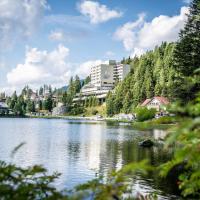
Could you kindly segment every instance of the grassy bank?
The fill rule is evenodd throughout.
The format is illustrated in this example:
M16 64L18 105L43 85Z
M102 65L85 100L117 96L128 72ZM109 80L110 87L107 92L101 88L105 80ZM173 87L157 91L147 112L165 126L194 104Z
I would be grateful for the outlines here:
M105 105L101 105L101 106L90 107L86 108L84 113L83 114L84 116L89 117L96 115L100 115L104 117L106 117L106 106Z
M141 130L145 130L160 129L165 130L171 127L172 127L178 123L181 120L176 117L170 117L166 116L158 119L154 119L142 122L140 122L136 121L132 122L128 120L119 120L112 118L103 117L102 119L99 119L111 124L128 123L133 127L133 129ZM0 116L0 118L30 118L49 119L63 119L82 120L99 120L92 116L94 109L93 111L94 107L93 108L89 108L87 111L87 115L81 115L71 116L67 115L63 116L50 116L52 115L46 116L10 116ZM95 109L99 109L97 115L105 116L106 115L102 115L104 111L102 108L103 107L95 107Z
M176 117L173 117L166 116L156 119L154 119L142 122L138 122L136 121L131 124L134 129L142 130L146 130L159 129L165 130L171 127L172 127L178 123L179 123L180 119Z

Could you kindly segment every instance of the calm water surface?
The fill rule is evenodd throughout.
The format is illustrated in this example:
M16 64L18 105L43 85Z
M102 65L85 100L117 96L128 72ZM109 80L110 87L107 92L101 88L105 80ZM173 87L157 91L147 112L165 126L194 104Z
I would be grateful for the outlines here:
M161 137L164 133L158 130L150 132L144 132L133 130L130 126L124 125L113 125L103 122L75 121L71 120L53 119L8 119L4 118L0 120L0 159L6 161L15 163L20 166L28 166L36 164L42 164L51 172L57 171L62 173L60 179L56 182L56 186L61 189L68 187L68 189L78 184L83 183L95 177L96 172L106 175L111 169L119 169L125 164L135 161L139 161L148 158L152 164L157 165L169 159L170 153L165 150L161 147L154 147L150 149L145 149L138 146L138 141L143 137L147 137L151 136L157 138ZM148 175L148 177L143 177L139 174L133 178L133 182L134 190L146 193L155 191L160 194L160 199L177 199L178 197L174 196L174 192L170 185L159 178L157 172L155 172ZM26 143L16 154L14 158L10 158L10 154L14 147L25 141Z

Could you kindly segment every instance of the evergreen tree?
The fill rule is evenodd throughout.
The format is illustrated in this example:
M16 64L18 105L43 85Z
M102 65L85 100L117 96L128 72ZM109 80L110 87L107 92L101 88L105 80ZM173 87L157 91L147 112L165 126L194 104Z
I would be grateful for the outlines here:
M38 110L42 110L42 101L40 99L38 103L39 104L38 108L40 109Z
M53 102L51 97L49 96L44 102L43 106L44 110L49 110L47 111L51 112L53 107Z
M174 79L177 73L173 67L173 55L175 43L162 43L161 47L157 47L152 51L150 51L143 55L139 58L135 57L131 62L131 70L127 77L115 87L113 95L108 95L106 103L107 113L110 115L116 114L120 112L127 112L125 113L131 112L131 110L147 98L151 98L156 95L157 96L164 96L170 99L174 98L173 86L174 88Z
M131 93L132 92L128 91L124 99L123 104L123 110L125 113L129 113L131 110L132 101L131 100L132 98Z
M29 112L35 112L35 103L33 101L29 100L28 101L26 107L26 111Z
M50 84L48 88L49 90L49 94L52 95L53 91L52 93L52 88Z
M152 70L148 67L145 72L144 80L145 88L145 94L146 98L152 98L154 93L154 89L153 80Z
M80 79L78 75L75 76L74 87L75 93L79 93L81 88L81 83Z
M114 100L114 96L113 98L112 92L109 92L106 99L106 104L107 108L106 111L108 116L113 116L115 114L115 110L113 102Z
M90 76L87 76L83 82L83 85L85 85L89 83L90 81L91 83L91 79Z
M43 87L40 87L39 92L40 97L42 94L43 96L44 91Z
M177 94L177 97L181 99L183 98L186 101L188 101L195 98L195 94L200 90L200 86L199 79L195 74L195 70L199 68L200 68L200 0L193 0L190 5L188 17L187 22L183 30L181 30L179 40L177 43L174 54L174 65L175 69L179 72L176 78L175 92L173 93Z

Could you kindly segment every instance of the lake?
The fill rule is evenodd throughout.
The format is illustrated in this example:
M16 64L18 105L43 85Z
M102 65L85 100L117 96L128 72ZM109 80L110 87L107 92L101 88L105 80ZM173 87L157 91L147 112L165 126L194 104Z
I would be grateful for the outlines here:
M157 139L163 136L164 132L158 130L142 132L142 131L133 130L130 125L122 124L112 124L104 122L99 122L78 120L50 119L0 118L0 160L12 162L20 166L28 166L36 164L41 164L45 166L50 173L57 171L63 174L55 184L59 189L70 188L78 184L83 183L94 178L96 173L106 175L112 169L119 169L124 165L128 163L145 159L149 159L153 165L157 165L169 159L171 153L167 150L163 149L162 145L148 149L144 148L138 146L138 141L146 137L153 137ZM176 199L178 198L170 185L159 178L157 172L154 172L145 177L138 174L133 178L133 187L135 192L139 191L143 193L156 192L159 194L159 199ZM11 151L22 142L26 143L22 148L21 147L12 159L11 157Z

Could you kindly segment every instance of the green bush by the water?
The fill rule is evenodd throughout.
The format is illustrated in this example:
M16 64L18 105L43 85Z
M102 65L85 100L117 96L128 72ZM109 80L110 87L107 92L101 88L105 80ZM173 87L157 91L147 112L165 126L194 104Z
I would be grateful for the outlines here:
M176 117L170 116L163 116L157 119L155 119L154 118L153 123L158 124L172 124L177 123L180 119Z
M148 109L145 107L140 107L135 110L136 111L136 115L137 121L141 122L152 119L155 117L156 111L155 109Z

